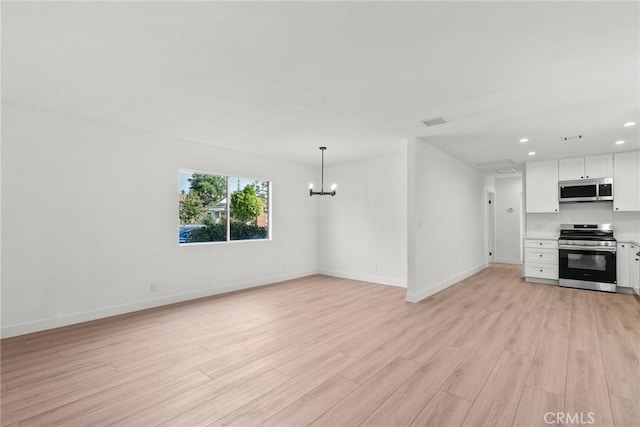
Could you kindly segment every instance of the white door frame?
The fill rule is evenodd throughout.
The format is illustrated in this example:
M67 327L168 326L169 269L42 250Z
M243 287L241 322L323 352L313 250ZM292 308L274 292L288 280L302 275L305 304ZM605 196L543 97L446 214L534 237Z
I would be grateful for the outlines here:
M487 228L488 248L487 247L488 262L491 263L495 262L495 192L488 192Z

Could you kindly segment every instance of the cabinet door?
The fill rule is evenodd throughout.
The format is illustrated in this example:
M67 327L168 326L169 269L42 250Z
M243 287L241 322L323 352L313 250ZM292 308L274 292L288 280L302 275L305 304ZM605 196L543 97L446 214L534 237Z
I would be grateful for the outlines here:
M554 160L550 161L530 162L526 164L526 213L553 213L558 212L559 207L558 196L558 161Z
M629 258L628 256L630 272L629 273L629 278L630 286L635 290L636 294L640 295L640 256L638 255L639 247L635 245L630 245L629 250Z
M610 153L606 155L590 156L584 158L584 168L585 178L608 178L613 177L613 157Z
M629 244L627 243L617 243L616 264L616 281L618 287L630 287L630 266L629 262L630 258L629 253L630 255Z
M575 158L563 159L559 160L559 181L573 180L577 180L585 178L585 174L584 172L585 166L584 157Z
M640 151L624 153L616 153L614 156L614 181L613 185L614 189L614 211L640 211Z

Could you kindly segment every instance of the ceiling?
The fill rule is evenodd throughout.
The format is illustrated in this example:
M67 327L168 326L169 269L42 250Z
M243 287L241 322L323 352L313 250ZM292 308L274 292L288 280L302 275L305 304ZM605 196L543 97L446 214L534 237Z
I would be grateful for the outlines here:
M327 145L327 164L400 150L407 138L418 137L470 163L509 159L514 162L639 149L639 126L622 128L624 121L640 121L640 3L634 2L124 2L2 2L2 101L177 137L301 162L318 163L320 145ZM445 114L452 122L428 128L420 121ZM561 136L584 135L580 142L561 142ZM622 138L624 145L613 145Z

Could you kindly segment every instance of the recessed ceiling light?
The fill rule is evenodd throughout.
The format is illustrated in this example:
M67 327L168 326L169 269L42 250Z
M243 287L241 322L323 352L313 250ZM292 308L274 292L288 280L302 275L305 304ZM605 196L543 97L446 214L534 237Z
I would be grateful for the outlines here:
M529 141L528 138L523 138L518 141L521 143L525 143Z
M635 125L637 123L633 122L627 122L622 125L625 127L630 127Z
M620 145L625 143L625 141L623 140L619 140L615 142L616 145Z
M533 156L537 153L533 151L532 151L528 153L529 156Z

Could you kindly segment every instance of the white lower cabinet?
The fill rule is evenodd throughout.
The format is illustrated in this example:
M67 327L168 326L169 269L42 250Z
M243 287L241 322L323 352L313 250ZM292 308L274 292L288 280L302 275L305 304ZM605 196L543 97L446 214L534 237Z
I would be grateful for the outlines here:
M626 288L630 287L630 266L629 262L630 258L629 253L630 255L630 244L625 242L617 242L616 261L616 282L617 287L622 287Z
M630 284L636 294L640 297L640 247L636 246L635 251L631 253L630 260L633 264L630 265Z
M524 273L526 281L536 281L536 279L543 279L543 281L557 281L559 277L558 266L558 244L557 240L532 239L525 239L525 254Z
M618 242L617 247L616 261L617 265L617 287L622 288L631 288L636 294L640 295L640 255L639 257L640 246L633 243L625 242Z
M640 296L640 246L634 244L630 244L629 247L628 261L629 265L629 287L632 288L636 295Z
M525 277L528 279L541 279L558 280L559 273L558 272L558 266L547 265L539 264L525 263Z

